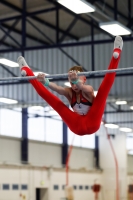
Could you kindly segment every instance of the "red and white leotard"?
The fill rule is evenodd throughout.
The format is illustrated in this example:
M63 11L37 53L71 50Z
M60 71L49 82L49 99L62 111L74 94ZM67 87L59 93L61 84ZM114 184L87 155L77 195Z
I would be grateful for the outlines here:
M103 115L107 97L114 82L116 73L112 73L110 74L106 74L98 90L97 96L96 97L93 102L93 104L90 108L89 112L86 111L86 115L81 115L76 113L72 111L57 97L53 94L37 80L29 80L39 95L60 115L62 119L67 125L70 129L73 132L78 135L83 135L95 133L99 128L101 123L101 120ZM112 69L116 69L118 67L119 59L120 61L120 56L117 59L112 56L112 58L108 68L108 70ZM26 71L27 76L34 76L33 72L32 71L29 67L25 66L20 69ZM114 52L116 52L120 55L121 50L119 49L114 49ZM83 106L84 98L83 99L81 98L80 104ZM86 100L85 103L86 105Z
M87 100L82 94L82 91L80 91L80 103L77 102L77 99L76 94L72 89L72 95L71 106L74 111L75 112L79 114L80 115L86 115L92 105L92 103Z

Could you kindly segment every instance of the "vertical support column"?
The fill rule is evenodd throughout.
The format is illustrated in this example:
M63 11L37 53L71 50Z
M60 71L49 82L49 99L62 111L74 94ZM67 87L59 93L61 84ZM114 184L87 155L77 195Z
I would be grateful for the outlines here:
M22 164L24 161L24 163L28 162L28 115L27 108L22 108L22 134L21 149L21 158Z
M117 20L117 0L114 0L114 19Z
M22 48L26 47L26 0L23 0L23 2L22 9L23 7L22 12ZM24 52L22 49L22 56L24 56Z
M95 166L98 170L100 168L99 163L99 136L95 135L95 149L94 153L95 157Z
M68 131L67 126L63 121L63 136L62 151L62 164L65 168L66 162L66 160L68 152Z
M132 3L131 5L131 0L128 0L128 16L129 22L130 24L131 16L131 11L132 13L131 9Z
M94 59L95 61L94 54L94 42L93 44L94 40L94 30L93 21L92 19L91 32L91 42L92 40L91 49L92 63L92 71L95 71L95 64Z
M59 41L59 8L57 6L56 17L56 42L58 45Z

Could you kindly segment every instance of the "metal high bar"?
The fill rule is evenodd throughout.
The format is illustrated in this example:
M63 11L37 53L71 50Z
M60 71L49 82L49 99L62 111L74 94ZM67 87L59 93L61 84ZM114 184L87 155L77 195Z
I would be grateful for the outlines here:
M133 67L131 67L129 68L114 69L106 70L94 71L82 72L78 73L77 72L78 76L83 76L90 77L96 75L103 75L112 73L117 72L115 73L120 74L126 72L133 72ZM0 78L0 82L3 81L11 81L30 80L37 79L37 76L27 76L25 77L12 77ZM66 74L56 74L46 75L45 78L52 79L56 79L54 80L59 79L66 78L68 77L68 73L64 73Z

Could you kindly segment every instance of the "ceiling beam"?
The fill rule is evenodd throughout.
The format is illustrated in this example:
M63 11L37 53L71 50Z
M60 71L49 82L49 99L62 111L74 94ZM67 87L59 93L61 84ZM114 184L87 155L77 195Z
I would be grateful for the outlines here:
M114 14L114 7L110 6L109 4L104 1L106 0L99 0L94 2L99 3L103 5L108 9ZM122 17L124 19L128 21L128 19L124 14L117 10L117 15Z
M53 25L48 22L46 22L46 21L39 18L35 16L32 16L32 20L33 19L38 22L54 30L56 30L56 26ZM5 4L3 5L7 6L12 9L22 14L22 9L4 0L1 0L0 3ZM72 34L69 33L66 35L76 40L80 39L76 36ZM64 30L63 29L59 29L60 32L64 34L66 34ZM27 16L29 12L26 12L26 14Z
M80 15L78 15L65 7L61 5L57 2L53 0L46 0L49 2L57 6L57 5L60 6L62 6L60 7L68 13L80 20L86 24L90 26L92 26L92 22L93 16L87 15L89 19L90 17L91 19L91 21L89 21L84 18ZM95 19L95 23L93 23L93 27L100 31L101 32L111 37L112 38L113 38L112 35L111 35L107 32L100 28L98 22L97 23Z
M92 42L93 41L78 42L64 43L60 44L56 44L46 45L48 46L44 45L38 46L25 47L14 49L4 49L2 50L1 48L0 53L4 53L12 51L13 52L18 52L23 50L26 51L35 50L48 49L59 48L63 47L67 47L82 46L96 44L94 45L102 44L113 43L114 41L114 39L106 39L102 40L95 40ZM132 41L133 41L133 37L123 37L123 41L127 42Z
M48 43L43 40L37 38L27 33L26 36L28 38L35 41L45 45L49 45L49 43ZM23 33L19 30L15 28L12 28L12 31L20 35ZM1 23L1 25L7 29L11 29L11 26L8 25L4 23Z
M18 18L17 20L15 20L10 29L9 28L7 32L8 34L5 34L0 40L0 47L2 43L3 41L4 43L4 39L5 41L8 35L9 34L11 33L12 29L13 28L18 24L19 20Z
M44 9L32 12L26 13L26 15L27 17L40 14L43 13L43 14L49 12L55 11L58 9L55 7L52 8ZM17 15L15 16L9 17L1 19L0 20L1 24L3 22L14 20L17 19L21 19L22 17L22 15Z
M16 46L15 46L9 43L2 41L1 40L1 44L2 44L7 47L11 47L12 49L16 49L18 47Z

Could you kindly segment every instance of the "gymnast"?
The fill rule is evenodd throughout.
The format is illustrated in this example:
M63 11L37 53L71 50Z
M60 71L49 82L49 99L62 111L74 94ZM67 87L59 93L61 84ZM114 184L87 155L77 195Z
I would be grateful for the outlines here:
M59 86L45 78L45 74L39 74L36 80L28 80L33 86L37 92L56 112L60 115L62 119L70 129L74 133L81 136L88 134L93 134L99 129L104 111L105 106L107 97L114 82L116 73L106 74L98 90L97 96L95 98L93 88L89 85L85 85L86 80L86 76L78 76L78 72L82 72L83 70L81 66L75 66L69 69L68 75L68 79L71 85L71 88L66 87L66 88ZM123 41L120 36L116 36L114 43L114 48L112 57L109 65L108 70L113 69L117 69L123 45ZM21 69L21 73L25 74L25 76L34 76L32 71L22 56L18 57L18 63ZM73 109L73 111L68 108L60 99L49 91L47 87L51 89L61 95L64 95L68 100L70 104Z

